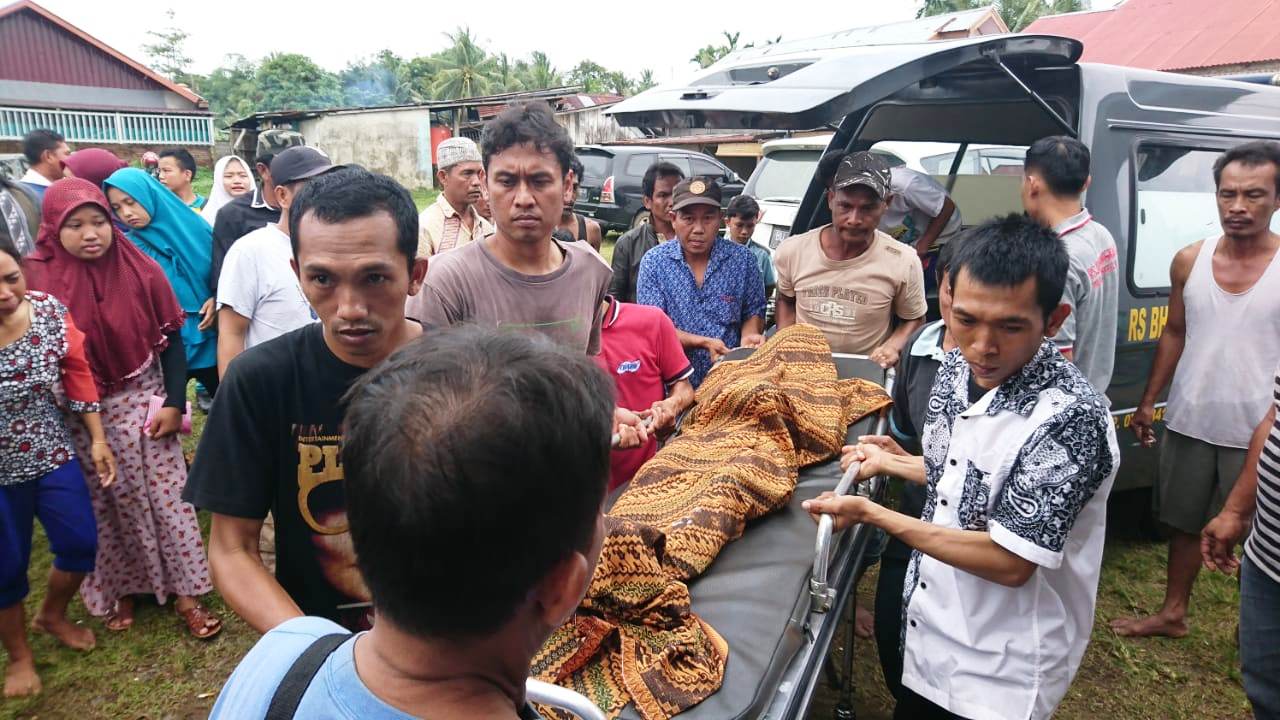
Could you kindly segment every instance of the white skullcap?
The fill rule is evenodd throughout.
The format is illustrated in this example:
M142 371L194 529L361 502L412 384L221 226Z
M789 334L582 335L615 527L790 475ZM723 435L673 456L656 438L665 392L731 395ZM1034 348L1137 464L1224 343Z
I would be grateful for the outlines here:
M481 162L482 158L476 143L467 137L455 137L441 141L437 147L437 166L441 169L446 169L463 162Z

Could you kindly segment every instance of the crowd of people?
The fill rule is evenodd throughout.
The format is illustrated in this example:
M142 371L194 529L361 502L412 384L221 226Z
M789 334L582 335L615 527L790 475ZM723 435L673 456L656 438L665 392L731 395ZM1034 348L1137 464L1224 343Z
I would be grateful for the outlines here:
M718 182L658 161L641 181L650 221L620 236L607 263L599 225L572 210L582 172L571 141L543 103L514 105L488 123L481 143L449 138L437 148L439 198L419 213L405 187L357 166L337 166L294 131L263 132L252 164L235 155L218 160L209 199L191 190L197 164L185 150L161 151L154 175L95 148L72 151L58 134L40 129L26 138L31 172L0 193L0 425L11 430L0 442L0 631L7 656L5 696L40 691L23 610L34 519L44 524L54 558L44 602L29 625L83 651L95 646L94 632L66 619L75 593L110 632L128 631L141 595L172 604L192 637L213 638L223 621L199 600L215 587L233 611L263 636L223 688L212 716L350 718L537 717L523 696L530 658L579 605L601 545L603 501L653 456L722 357L798 322L820 328L834 352L861 354L897 372L889 436L867 436L843 450L842 464L904 480L896 511L857 496L815 498L805 510L879 528L886 536L873 611L858 620L873 635L898 718L1049 718L1071 685L1093 628L1108 496L1121 460L1106 393L1114 368L1120 280L1116 242L1082 204L1090 179L1090 150L1072 136L1043 137L1027 150L1021 189L1025 213L964 228L959 209L936 181L865 152L829 152L818 165L830 221L769 251L751 240L761 207L750 196L725 202ZM1280 598L1280 238L1269 227L1280 202L1280 145L1249 142L1222 153L1213 170L1222 231L1174 256L1169 317L1134 425L1143 444L1154 444L1155 402L1171 384L1156 495L1158 518L1171 528L1168 598L1156 616L1112 621L1117 634L1185 636L1190 588L1200 565L1242 574L1241 649L1246 691L1258 717L1280 717L1280 686L1273 669ZM189 429L188 381L212 398L206 426L189 469L176 436ZM194 512L212 514L207 553Z

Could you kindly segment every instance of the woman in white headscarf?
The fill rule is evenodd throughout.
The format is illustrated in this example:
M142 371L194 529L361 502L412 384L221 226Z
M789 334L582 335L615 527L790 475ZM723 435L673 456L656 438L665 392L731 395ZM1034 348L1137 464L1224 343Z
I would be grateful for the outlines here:
M220 208L236 198L256 191L256 183L249 165L237 155L221 157L216 163L213 176L214 180L208 201L201 213L212 228Z

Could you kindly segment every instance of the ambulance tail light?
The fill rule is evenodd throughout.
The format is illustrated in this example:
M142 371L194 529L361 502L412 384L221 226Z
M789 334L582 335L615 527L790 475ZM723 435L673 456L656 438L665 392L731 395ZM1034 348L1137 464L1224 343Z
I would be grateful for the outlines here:
M604 182L601 188L600 201L601 203L610 204L615 204L614 189L614 176L609 176Z

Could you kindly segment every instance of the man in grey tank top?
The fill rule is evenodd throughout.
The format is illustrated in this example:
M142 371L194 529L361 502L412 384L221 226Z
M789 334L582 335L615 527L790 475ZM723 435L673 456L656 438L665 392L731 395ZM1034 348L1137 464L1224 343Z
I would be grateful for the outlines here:
M1114 365L1117 330L1119 283L1117 248L1111 233L1084 209L1081 198L1090 181L1090 151L1080 140L1069 136L1050 136L1037 141L1027 150L1021 191L1024 208L1029 216L1052 229L1062 238L1069 256L1069 267L1062 302L1071 306L1071 313L1053 339L1059 350L1079 368L1097 391L1104 394L1109 386Z
M1152 371L1132 425L1144 446L1155 444L1154 421L1156 398L1171 383L1153 500L1157 519L1172 529L1165 600L1161 609L1149 617L1115 619L1110 625L1120 636L1186 636L1186 615L1192 587L1200 565L1199 532L1220 511L1242 469L1253 430L1268 408L1271 374L1280 356L1280 237L1269 228L1280 201L1280 144L1260 141L1243 144L1224 153L1213 165L1222 233L1179 250L1172 263L1168 323L1161 335Z

